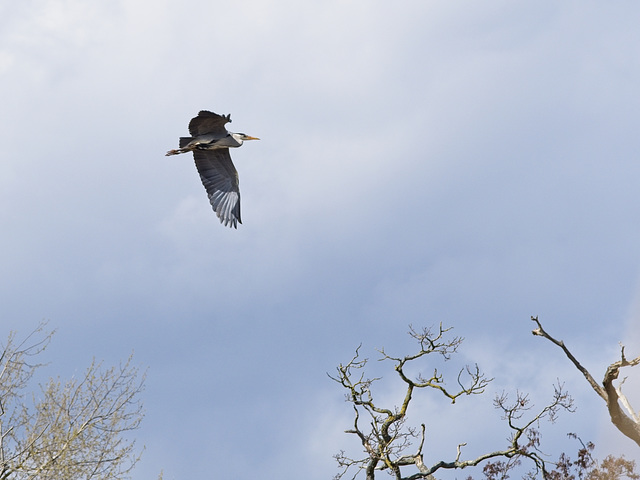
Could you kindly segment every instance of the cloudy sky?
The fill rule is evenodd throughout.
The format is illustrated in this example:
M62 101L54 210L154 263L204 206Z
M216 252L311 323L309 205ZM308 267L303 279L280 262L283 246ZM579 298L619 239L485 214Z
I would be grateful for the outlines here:
M453 408L427 392L412 421L428 423L427 462L454 458L457 443L469 442L468 453L502 447L507 433L490 403L497 391L528 391L540 406L560 378L576 398L578 410L552 427L553 448L575 448L564 435L571 431L597 443L600 456L623 452L639 460L638 451L609 425L602 402L554 346L531 335L530 315L539 315L548 331L563 339L598 379L618 356L618 342L625 342L629 356L640 354L640 138L637 131L640 118L640 3L583 1L467 2L348 0L233 0L28 0L0 5L0 78L2 159L0 169L0 320L4 334L14 330L26 334L45 318L58 332L48 354L50 375L70 376L82 371L94 356L114 364L134 351L137 364L148 368L145 421L136 438L147 450L132 478L209 478L327 479L338 473L331 455L341 449L358 451L357 441L341 432L351 425L351 411L326 373L349 359L358 343L371 358L382 345L393 354L409 353L408 326L448 325L466 339L460 362L478 362L495 381L484 399L465 399ZM219 225L189 156L165 157L199 109L232 114L230 129L262 138L232 152L241 180L243 224L236 231ZM391 381L379 393L392 404L399 392Z

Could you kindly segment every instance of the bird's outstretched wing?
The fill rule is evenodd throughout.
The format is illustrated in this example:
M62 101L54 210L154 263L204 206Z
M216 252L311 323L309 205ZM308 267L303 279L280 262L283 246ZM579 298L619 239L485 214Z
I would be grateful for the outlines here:
M237 222L242 223L240 213L240 198L238 174L233 164L228 149L224 148L213 150L193 150L195 163L202 182L206 190L213 209L221 222L226 226L237 228Z
M192 137L207 134L219 134L220 136L224 136L228 133L224 125L227 123L231 122L230 115L219 115L209 111L204 110L199 112L198 116L192 119L189 124L189 131Z

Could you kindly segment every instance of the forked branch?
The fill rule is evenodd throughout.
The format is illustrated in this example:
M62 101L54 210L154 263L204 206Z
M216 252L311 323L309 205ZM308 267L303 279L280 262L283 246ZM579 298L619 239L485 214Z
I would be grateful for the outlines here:
M532 316L531 319L538 327L531 332L535 335L543 337L560 347L568 358L583 375L594 390L605 402L612 422L618 429L622 433L640 446L640 424L638 420L638 416L633 410L628 400L622 393L620 387L614 386L614 381L618 378L620 369L624 367L632 367L640 364L640 356L628 361L625 355L624 346L621 347L621 359L609 365L604 375L602 385L598 384L588 370L578 361L561 340L557 340L544 330L538 318ZM620 403L630 412L628 416L621 407Z

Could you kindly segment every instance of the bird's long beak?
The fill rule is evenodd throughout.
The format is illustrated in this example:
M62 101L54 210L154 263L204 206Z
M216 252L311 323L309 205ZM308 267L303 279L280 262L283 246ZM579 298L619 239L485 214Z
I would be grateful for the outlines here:
M259 138L250 136L248 136L244 139L247 140L260 140Z

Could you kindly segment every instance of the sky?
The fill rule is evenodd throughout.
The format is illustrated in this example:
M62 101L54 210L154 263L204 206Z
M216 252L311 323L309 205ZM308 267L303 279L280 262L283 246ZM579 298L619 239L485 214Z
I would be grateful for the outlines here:
M525 391L541 407L561 380L576 400L577 411L548 427L549 451L576 450L565 434L572 431L597 444L599 455L624 453L640 462L638 449L611 426L602 402L557 348L532 334L531 315L538 315L549 333L563 340L598 380L619 356L619 341L626 345L628 357L640 355L640 139L636 131L640 114L640 4L628 0L612 3L589 1L463 2L350 0L334 1L84 0L30 0L0 5L0 79L2 160L0 171L0 326L26 335L44 319L57 333L47 354L47 373L69 377L83 371L93 358L114 364L134 353L135 363L147 369L144 423L135 438L147 449L131 478L231 478L327 479L339 472L331 455L342 449L359 453L357 441L342 432L353 422L341 389L327 377L361 345L363 354L375 360L379 347L399 356L411 351L408 328L443 324L465 339L457 363L477 363L494 380L484 397L463 399L454 406L425 391L409 420L427 425L425 464L455 458L456 445L467 441L466 454L504 447L507 430L490 404L495 393ZM203 108L233 117L229 129L262 138L231 152L240 176L243 224L233 231L217 222L189 155L164 157L187 132L188 121ZM392 404L403 398L391 370L374 361L372 371L382 374L379 397ZM630 370L625 392L640 407L639 373Z

